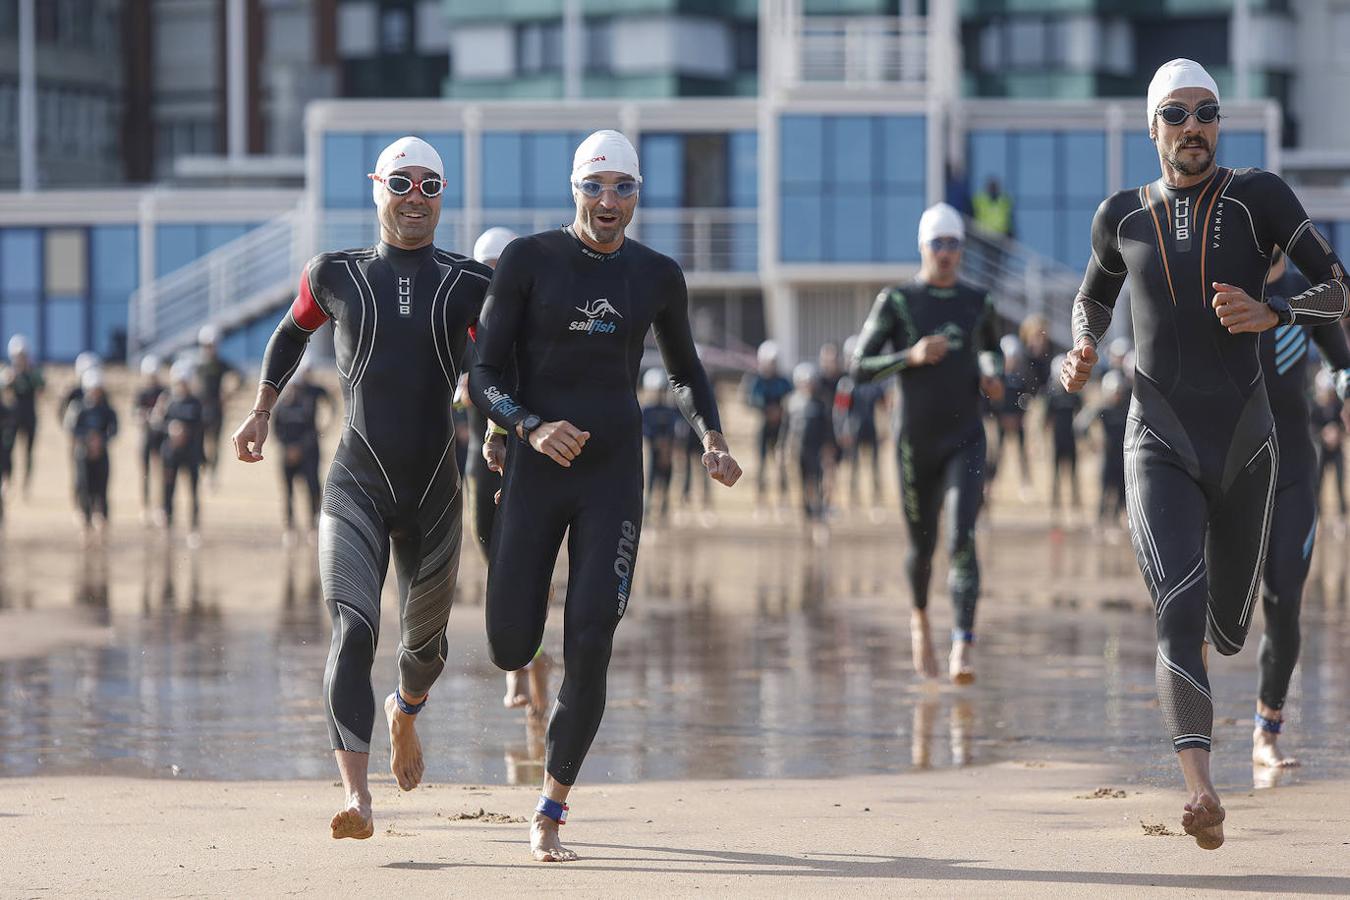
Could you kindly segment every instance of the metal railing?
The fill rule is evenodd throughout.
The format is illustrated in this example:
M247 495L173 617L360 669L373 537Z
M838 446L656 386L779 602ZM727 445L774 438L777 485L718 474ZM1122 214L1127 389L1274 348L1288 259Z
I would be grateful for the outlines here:
M926 91L928 55L928 21L924 16L828 16L800 15L789 17L785 23L788 41L782 48L780 76L790 86L821 84L857 88L879 87L911 89L916 95Z
M967 219L965 248L962 258L962 278L989 291L1001 316L1012 322L1020 322L1030 316L1039 314L1047 320L1050 340L1060 347L1072 346L1071 313L1073 301L1083 275L1057 261L1040 255L1016 241L981 230Z

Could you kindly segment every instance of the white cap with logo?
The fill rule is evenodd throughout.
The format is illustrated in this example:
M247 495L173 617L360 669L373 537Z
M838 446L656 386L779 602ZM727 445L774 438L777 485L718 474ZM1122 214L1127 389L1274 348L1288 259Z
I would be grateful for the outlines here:
M1187 88L1199 88L1207 90L1219 101L1219 91L1216 83L1203 66L1192 60L1184 58L1176 58L1159 67L1149 85L1147 116L1151 127L1158 104L1175 90Z
M382 186L377 179L383 179L395 170L410 167L421 167L429 170L442 178L445 177L444 166L438 153L429 143L415 136L405 136L388 145L379 155L374 172L369 175L375 181L374 192L377 197Z
M918 229L918 243L921 249L936 237L953 237L959 240L964 240L964 223L960 213L953 207L946 203L938 203L924 211L920 219Z
M617 172L631 177L638 182L642 182L637 153L631 142L622 133L612 130L600 130L591 134L580 144L575 152L571 178L575 181L599 172Z

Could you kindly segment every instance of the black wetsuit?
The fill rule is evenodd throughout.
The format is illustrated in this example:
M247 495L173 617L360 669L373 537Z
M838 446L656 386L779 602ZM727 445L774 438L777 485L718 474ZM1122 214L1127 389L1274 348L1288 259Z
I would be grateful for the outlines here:
M746 403L760 412L761 419L757 442L758 464L756 479L757 496L763 498L766 486L773 475L772 469L777 467L780 497L787 494L786 468L782 466L778 454L785 414L785 402L792 389L791 381L779 374L766 375L756 372L751 375L746 390Z
M295 525L294 506L295 482L298 477L305 483L310 499L311 527L317 526L320 510L321 483L319 474L320 452L317 420L319 403L331 404L329 393L322 385L307 382L290 384L273 409L270 422L272 432L282 447L282 475L285 500L285 525L288 530Z
M150 504L153 461L159 456L164 438L164 434L157 423L153 421L152 414L166 389L157 382L142 386L136 393L133 410L141 428L141 436L139 450L142 475L142 494L143 506L148 508Z
M1260 646L1260 672L1258 696L1268 708L1282 709L1300 649L1299 614L1304 583L1307 577L1317 523L1316 503L1319 480L1317 453L1310 434L1308 352L1310 339L1314 341L1324 361L1334 369L1350 368L1350 349L1339 325L1325 324L1309 328L1297 325L1280 326L1260 335L1261 363L1281 453L1262 594L1265 630ZM1267 286L1267 296L1290 298L1312 287L1305 278L1289 270L1279 280Z
M564 618L564 677L548 732L547 771L562 784L573 784L602 718L613 635L631 594L643 512L642 424L635 388L646 334L654 328L677 404L700 436L720 428L713 390L694 349L683 273L674 261L629 238L612 254L595 253L566 228L515 239L500 257L478 332L478 357L470 375L471 397L494 421L513 432L492 543L486 602L487 630L494 662L504 670L517 670L533 658L543 636L551 575L564 534L568 534L570 567ZM568 469L519 441L513 430L530 413L548 421L567 420L591 437ZM518 366L519 390L506 377L513 360Z
M1051 504L1058 507L1061 477L1068 477L1072 504L1077 507L1079 500L1077 465L1077 439L1076 420L1082 406L1081 395L1068 393L1057 380L1046 385L1046 401L1047 423L1052 435L1053 460Z
M647 448L646 474L647 478L645 511L649 515L654 513L663 519L669 511L669 500L673 469L673 457L681 415L678 409L669 405L664 399L642 408L642 429Z
M17 411L11 397L6 397L4 393L0 393L0 522L4 517L4 488L11 478L13 462L12 455L18 427Z
M1126 505L1125 462L1125 448L1130 406L1130 395L1127 390L1119 402L1111 402L1105 398L1093 412L1092 418L1100 425L1102 446L1099 473L1099 485L1100 491L1098 517L1099 522L1117 522Z
M1293 192L1277 176L1260 170L1217 168L1203 183L1176 190L1160 181L1111 196L1099 207L1092 226L1092 257L1073 312L1075 340L1101 341L1122 285L1129 274L1137 358L1126 454L1127 506L1136 555L1155 603L1159 643L1156 670L1160 705L1175 749L1210 749L1213 706L1201 648L1207 636L1221 654L1236 654L1245 641L1266 555L1280 453L1260 365L1257 334L1230 334L1213 311L1214 281L1233 285L1262 299L1272 250L1279 246L1318 286L1290 301L1296 324L1337 322L1347 310L1344 272L1332 249L1313 227Z
M868 383L856 384L849 378L841 382L841 390L847 403L845 417L845 429L849 439L846 455L850 463L849 488L852 499L858 503L864 449L867 453L873 488L873 501L879 500L882 492L880 468L879 437L876 422L876 409L885 394L885 385L878 383Z
M994 307L988 294L961 283L947 289L916 282L881 290L862 330L851 368L856 381L868 381L898 372L901 395L897 448L903 511L911 537L906 563L915 609L926 609L941 508L945 498L948 508L949 587L954 609L954 627L967 640L973 633L979 586L979 569L975 546L975 522L982 502L987 443L982 421L981 355L988 354L984 367L991 373L1000 372L1003 362ZM948 353L934 365L910 366L907 352L924 336L944 334L948 341Z
M204 464L214 473L218 460L220 438L224 416L224 382L227 376L238 373L235 367L217 355L213 355L209 358L203 357L196 368L204 414Z
M797 462L805 517L809 522L822 521L826 516L825 475L827 458L835 458L839 450L834 425L832 406L820 391L796 391L787 398L788 449Z
M37 422L37 396L45 387L45 380L40 370L31 366L23 372L15 372L12 387L15 397L16 447L19 437L24 441L23 459L25 464L24 477L25 489L31 483Z
M485 561L490 561L490 545L497 507L496 493L501 489L501 475L491 470L482 455L484 440L489 421L487 417L470 399L466 406L469 436L465 468L465 498L469 515L471 534ZM471 341L466 347L465 368L470 369L475 358L476 345Z
M398 580L401 638L397 656L402 690L410 696L426 695L444 667L448 646L445 633L457 577L462 530L460 480L456 465L451 406L469 328L477 318L492 270L467 258L428 246L406 251L382 243L373 248L319 254L300 277L298 295L268 344L261 381L281 391L299 363L311 334L325 322L333 320L336 362L345 403L344 427L324 486L319 531L319 574L334 628L323 686L333 749L368 753L376 713L370 674L379 632L381 587L392 555Z
M73 437L76 480L75 488L79 506L86 524L90 524L96 514L106 521L108 517L108 487L110 474L108 444L118 431L118 417L104 396L96 405L83 399L68 411L68 428Z
M163 507L166 523L172 524L174 515L174 500L180 472L187 477L190 491L191 531L197 531L200 525L200 472L203 459L204 410L201 400L190 392L179 394L171 392L160 401L163 409L159 426L164 435L161 445L161 464L163 483Z

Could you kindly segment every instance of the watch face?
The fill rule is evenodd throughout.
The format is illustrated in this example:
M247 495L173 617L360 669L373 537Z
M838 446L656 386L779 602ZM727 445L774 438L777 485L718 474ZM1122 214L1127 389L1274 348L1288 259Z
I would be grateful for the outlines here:
M537 428L542 424L542 420L536 415L531 415L522 420L522 426L525 431L531 431Z

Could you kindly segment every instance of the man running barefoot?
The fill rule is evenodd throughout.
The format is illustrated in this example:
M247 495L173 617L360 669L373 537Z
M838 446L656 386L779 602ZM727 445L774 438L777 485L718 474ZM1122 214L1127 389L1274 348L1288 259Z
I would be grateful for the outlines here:
M1003 397L1002 358L993 303L986 293L958 281L965 224L955 209L943 202L925 211L917 229L922 265L915 282L882 289L866 322L852 360L852 375L858 384L896 374L902 398L896 440L903 511L911 540L906 562L912 598L911 635L914 668L922 677L936 678L938 670L927 613L928 595L943 503L948 509L947 538L950 562L949 583L954 618L948 676L958 686L974 682L973 651L975 614L980 587L974 528L984 492L985 436L981 415L981 393L996 401Z
M486 604L487 629L494 663L507 671L519 669L534 656L543 637L551 576L564 535L568 536L570 568L564 610L563 679L549 726L545 786L530 827L533 858L555 863L578 858L558 839L569 793L601 722L614 632L629 602L639 542L643 503L641 411L635 393L645 336L653 328L679 407L702 438L704 465L713 479L732 486L742 473L722 438L713 390L694 348L684 278L676 262L624 236L636 208L641 180L636 151L622 134L603 130L588 137L576 151L571 179L577 215L569 226L512 241L499 260L477 333L477 360L469 377L473 402L512 435L492 541ZM506 374L511 362L518 364L518 384Z
M347 798L330 823L333 838L370 838L374 828L367 774L375 711L370 675L379 631L381 587L392 556L398 580L400 643L398 651L399 685L383 704L390 731L392 772L403 791L417 787L425 766L414 723L445 663L447 622L457 575L461 537L461 503L450 410L469 327L477 318L491 273L487 267L432 245L444 186L442 162L433 147L416 137L404 137L385 148L371 177L382 239L372 248L319 254L304 269L296 299L267 346L255 407L232 438L239 460L260 462L272 406L299 364L310 336L326 321L333 321L336 360L346 407L344 429L324 487L319 527L319 563L323 593L334 627L323 686L330 736Z
M1092 225L1092 255L1073 309L1074 346L1059 373L1067 391L1080 391L1088 379L1122 285L1129 275L1137 357L1126 453L1127 513L1138 562L1154 601L1158 642L1156 677L1160 705L1189 793L1182 817L1182 828L1207 850L1222 846L1225 813L1210 774L1213 704L1202 651L1207 639L1223 655L1234 655L1244 644L1267 552L1280 453L1258 353L1258 333L1279 325L1333 323L1346 316L1348 292L1342 265L1287 185L1274 174L1254 169L1231 170L1215 164L1220 124L1218 86L1198 63L1180 58L1160 67L1148 89L1148 128L1159 154L1162 177L1151 184L1115 194L1100 205ZM1280 302L1260 302L1274 250L1285 251L1314 284L1309 290Z

